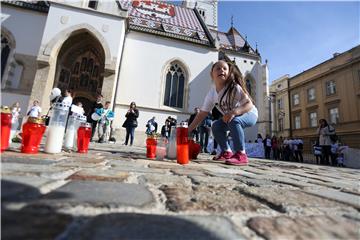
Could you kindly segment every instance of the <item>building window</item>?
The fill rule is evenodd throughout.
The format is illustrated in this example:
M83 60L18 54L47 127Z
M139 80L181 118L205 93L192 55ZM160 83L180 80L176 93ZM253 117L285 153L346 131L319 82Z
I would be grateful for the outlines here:
M294 94L293 97L293 104L294 106L299 105L300 101L299 96L299 94Z
M310 113L309 114L309 119L310 127L316 127L317 125L317 112L312 112Z
M330 81L326 82L326 94L327 96L332 95L336 93L336 85L335 81Z
M281 98L277 100L277 105L278 109L283 109L283 99Z
M278 121L278 127L279 131L283 131L284 129L284 119L283 118L279 118Z
M88 4L88 7L94 9L96 9L98 4L98 1L94 0L90 0Z
M198 11L200 15L201 15L204 20L205 20L205 10L201 9L198 10Z
M164 98L164 105L171 107L183 108L184 92L185 80L185 76L184 72L180 66L176 63L172 63L169 68L166 75L165 95Z
M314 101L316 97L315 90L315 88L311 88L307 90L308 100L308 102Z
M301 122L300 115L296 115L294 118L294 123L295 129L300 129L301 125Z
M339 121L339 112L337 107L335 108L330 108L329 111L329 119L331 124L337 124Z
M1 33L1 82L3 79L4 69L6 68L10 52L11 49L9 39L4 36Z

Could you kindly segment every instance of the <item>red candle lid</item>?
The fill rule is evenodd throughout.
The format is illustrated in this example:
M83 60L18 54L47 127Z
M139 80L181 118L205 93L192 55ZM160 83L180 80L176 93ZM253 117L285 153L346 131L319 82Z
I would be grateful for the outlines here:
M80 124L80 128L81 127L91 128L91 124L87 122L84 122Z
M45 122L45 118L37 117L29 117L28 120L28 122L40 124L44 124Z

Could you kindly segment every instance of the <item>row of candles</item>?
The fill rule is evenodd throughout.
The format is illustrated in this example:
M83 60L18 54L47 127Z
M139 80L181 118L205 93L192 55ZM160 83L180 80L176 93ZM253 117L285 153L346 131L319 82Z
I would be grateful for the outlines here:
M86 122L86 116L79 115L75 116L72 115L68 117L70 106L60 103L56 103L53 107L48 129L45 124L45 118L29 117L26 123L22 127L22 137L21 152L24 153L34 154L38 153L40 144L43 136L47 128L47 135L45 145L44 152L53 154L60 153L64 145L65 149L71 150L75 147L77 148L77 152L82 153L87 153L91 135L91 125ZM12 115L8 107L2 107L1 110L1 143L0 141L1 152L5 151L9 146L9 140L11 128L11 123ZM76 147L73 143L77 143Z
M178 164L188 164L190 159L196 159L199 153L201 148L199 144L194 142L193 139L188 137L188 127L186 122L181 122L177 127L173 126L171 128L169 140L165 138L157 138L154 136L149 136L146 141L146 156L150 159L154 159L163 160L165 156L169 159L176 159Z

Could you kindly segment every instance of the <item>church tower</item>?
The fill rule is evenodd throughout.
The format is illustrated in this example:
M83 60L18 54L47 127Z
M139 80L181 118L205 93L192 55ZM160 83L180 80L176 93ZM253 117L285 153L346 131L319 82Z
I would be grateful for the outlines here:
M207 26L211 29L217 30L218 26L218 1L216 0L202 0L198 1L194 0L184 0L182 5L185 7L190 8L196 8L200 14Z

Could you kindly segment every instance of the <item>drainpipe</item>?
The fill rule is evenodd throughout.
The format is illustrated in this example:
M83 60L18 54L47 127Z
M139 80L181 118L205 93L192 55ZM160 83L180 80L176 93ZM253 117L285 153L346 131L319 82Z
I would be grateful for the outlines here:
M290 80L288 77L287 82L288 87L287 85L288 100L288 104L289 120L289 137L292 137L292 121L291 106L291 102L290 87Z

